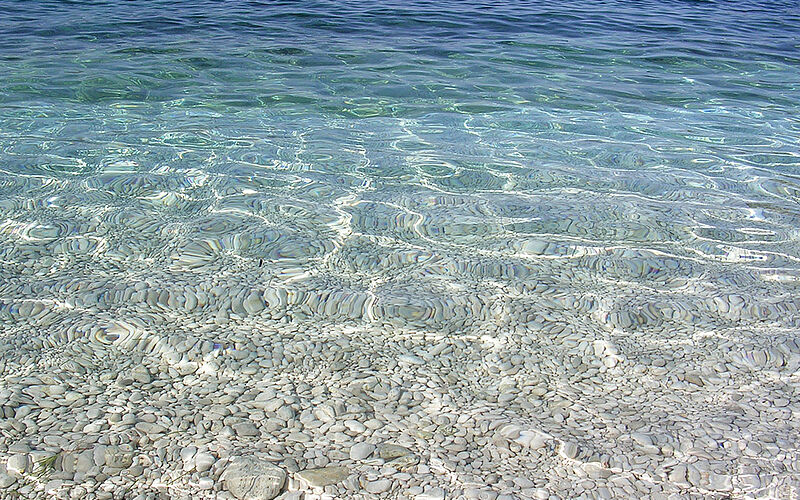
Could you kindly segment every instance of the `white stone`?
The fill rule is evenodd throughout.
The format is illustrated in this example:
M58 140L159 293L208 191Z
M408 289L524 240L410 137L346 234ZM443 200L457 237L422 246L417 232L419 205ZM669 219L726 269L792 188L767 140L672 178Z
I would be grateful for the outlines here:
M426 363L420 356L412 355L405 354L398 356L398 362L416 365L422 365Z
M383 493L389 490L392 486L392 480L388 479L382 479L380 480L370 481L366 482L364 487L367 492L375 494Z
M294 419L296 415L294 410L288 405L283 405L275 414L284 421L288 421Z
M93 458L93 454L91 450L86 450L78 454L76 459L75 466L75 472L81 474L86 474L91 468L95 466Z
M0 488L6 488L10 486L15 483L16 479L13 477L5 473L1 472L0 473Z
M176 365L175 367L179 374L183 376L191 375L197 371L199 364L196 362L186 361L188 362L182 362Z
M354 432L359 433L363 433L368 429L363 424L355 420L347 420L344 424L347 428Z
M56 494L64 485L64 481L59 479L54 479L45 483L44 490L47 495L52 496Z
M529 479L525 477L518 477L513 480L514 484L523 489L530 488L534 486L534 483Z
M140 365L132 369L131 374L131 378L141 384L148 384L153 380L149 371L145 366Z
M559 454L563 457L569 459L574 459L577 455L579 450L577 444L573 442L563 442L559 449Z
M279 500L302 500L304 497L304 492L300 491L286 491L276 498Z
M191 462L197 452L197 448L194 446L187 446L189 447L182 448L180 452L180 456L184 463Z
M415 496L415 500L444 500L446 496L445 490L439 487L424 490L423 493L419 494Z
M221 478L227 490L236 498L240 500L270 500L276 497L280 491L286 479L286 473L278 467L268 462L252 457L236 457L226 468Z
M243 305L248 314L256 314L262 311L265 307L264 301L259 293L253 292L244 300Z
M643 433L636 432L631 434L631 438L637 443L642 446L650 446L654 444L653 440L651 436Z
M297 477L303 480L313 487L322 487L340 482L347 478L349 474L349 470L345 467L339 466L332 466L334 467L329 467L314 469L308 469L297 473Z
M243 422L232 425L237 436L247 437L260 436L260 432L254 424L250 422Z
M104 462L106 466L114 468L127 468L132 464L133 458L132 450L127 446L122 445L120 446L113 445L105 448L104 457Z
M352 460L359 461L364 459L368 457L373 453L376 448L376 446L370 443L361 442L354 445L350 448L349 455Z
M204 472L210 469L216 461L215 457L209 453L205 452L198 452L194 457L194 461L195 467L198 472Z
M28 470L29 464L29 459L27 454L16 454L9 457L6 466L7 471L10 475L18 477L24 474Z
M307 434L302 432L292 432L287 436L287 440L292 441L299 442L303 443L311 441L311 437Z
M708 489L719 491L732 491L732 481L730 475L710 473L708 476Z
M102 467L105 463L105 456L106 446L102 445L94 446L93 453L93 458L95 466Z

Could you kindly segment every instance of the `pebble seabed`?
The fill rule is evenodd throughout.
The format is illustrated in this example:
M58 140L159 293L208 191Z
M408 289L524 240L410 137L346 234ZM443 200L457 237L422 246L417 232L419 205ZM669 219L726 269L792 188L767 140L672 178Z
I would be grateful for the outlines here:
M631 498L799 498L800 480L798 381L800 298L791 275L767 274L728 262L669 256L654 251L558 243L544 239L514 238L510 252L425 251L414 245L399 247L367 234L370 227L433 238L426 215L389 218L344 196L334 217L304 227L322 234L298 243L289 230L258 233L249 219L224 213L183 229L122 208L99 217L74 213L74 223L5 222L2 266L0 374L0 498L148 499L163 498L349 498L478 499ZM47 206L17 206L29 220L44 219ZM284 206L283 216L309 220L309 211Z

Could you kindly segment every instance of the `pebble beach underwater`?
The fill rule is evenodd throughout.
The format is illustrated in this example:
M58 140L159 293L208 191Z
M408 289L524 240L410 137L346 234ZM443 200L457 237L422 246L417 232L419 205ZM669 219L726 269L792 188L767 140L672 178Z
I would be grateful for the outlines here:
M0 0L0 499L319 500L800 499L800 4L794 1L579 0L574 2L445 0L173 1Z

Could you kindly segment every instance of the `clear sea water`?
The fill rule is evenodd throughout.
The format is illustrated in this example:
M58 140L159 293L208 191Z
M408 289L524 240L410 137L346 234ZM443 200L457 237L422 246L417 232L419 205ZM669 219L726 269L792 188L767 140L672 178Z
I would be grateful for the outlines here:
M5 2L0 2L0 261L5 317L11 322L24 301L38 300L110 315L131 304L120 286L143 282L157 291L208 282L239 293L249 285L300 292L300 298L278 300L278 309L294 302L298 317L333 316L454 328L500 316L525 323L540 300L537 284L547 284L571 322L592 318L613 328L657 327L678 308L692 311L681 326L691 328L724 320L795 322L799 259L800 144L800 12L794 2L360 2ZM745 298L741 318L701 305L719 296ZM662 308L649 315L636 312L648 307Z
M389 2L5 2L0 2L0 251L6 316L30 298L112 313L130 300L108 290L142 282L157 290L207 282L240 292L248 284L313 294L294 300L300 317L319 315L430 324L432 329L491 319L498 308L524 323L530 307L541 301L535 284L546 283L568 312L577 300L595 320L626 329L673 314L658 312L642 317L635 311L669 299L694 313L683 326L717 322L719 314L700 305L720 295L747 298L746 319L791 321L798 278L800 177L800 12L794 2ZM82 300L76 280L95 292ZM615 311L631 311L632 321L612 317Z
M800 326L800 7L793 1L0 1L0 366L4 377L55 370L57 376L104 381L69 356L75 342L170 360L175 350L198 342L203 355L222 348L247 353L248 341L277 330L288 347L295 331L310 332L324 343L296 345L287 357L276 340L261 366L317 374L308 376L308 385L325 378L314 370L370 370L399 380L436 356L396 359L405 352L421 356L429 342L450 373L428 379L556 434L565 428L559 400L498 403L498 385L548 379L553 393L575 395L570 411L605 430L582 436L600 450L617 442L602 433L626 421L636 429L639 414L653 411L652 424L698 442L718 434L693 423L716 418L735 433L746 431L796 461L798 328ZM372 362L344 365L347 343L330 333L332 326L372 329ZM720 446L712 451L735 475L743 463ZM780 475L786 467L765 454L758 466ZM754 394L761 413L731 408ZM478 405L454 395L463 415ZM581 359L603 355L588 368Z

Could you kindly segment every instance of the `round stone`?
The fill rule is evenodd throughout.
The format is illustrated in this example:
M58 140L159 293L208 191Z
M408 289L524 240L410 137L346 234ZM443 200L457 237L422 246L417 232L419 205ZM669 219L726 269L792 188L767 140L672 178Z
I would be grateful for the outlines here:
M349 455L352 460L359 461L365 459L370 456L373 452L375 450L376 446L370 443L357 443L350 448Z
M379 452L381 458L387 461L395 460L399 458L405 456L413 454L409 449L402 446L388 443L381 445Z
M298 472L296 477L300 478L307 482L311 487L322 487L340 482L347 478L349 474L348 468L340 466L335 466L316 469L310 469Z
M271 500L278 495L286 480L286 473L278 467L268 462L252 457L236 457L224 471L222 478L226 489L236 498L240 500Z
M253 292L244 300L243 305L244 309L246 310L248 314L256 314L262 311L266 307L261 297L261 295L255 292Z
M105 465L114 468L120 468L120 469L129 467L132 463L133 459L133 453L130 446L123 445L119 446L109 446L104 449L105 461Z
M28 468L29 461L27 454L16 454L9 457L6 465L8 473L12 475L20 476L24 474Z
M6 488L12 485L16 480L14 477L12 477L5 473L0 472L0 488Z
M383 493L389 490L392 485L392 481L389 479L383 479L367 482L364 486L365 490L370 493L375 494Z
M209 453L205 452L199 452L194 455L194 465L198 472L204 472L210 469L216 461L215 457Z

